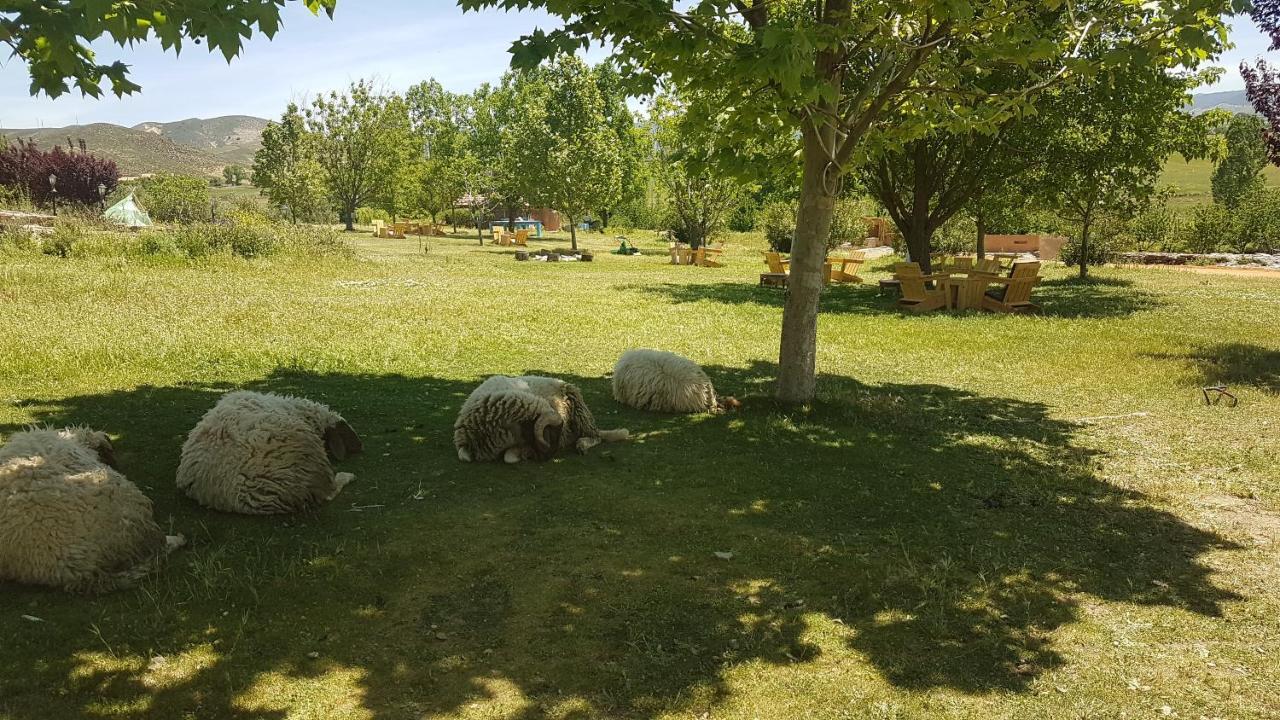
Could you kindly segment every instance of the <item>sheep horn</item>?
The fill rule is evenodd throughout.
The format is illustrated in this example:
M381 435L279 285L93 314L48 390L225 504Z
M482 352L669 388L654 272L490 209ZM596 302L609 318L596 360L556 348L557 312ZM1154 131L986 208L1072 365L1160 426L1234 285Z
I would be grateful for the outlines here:
M552 453L559 447L561 433L563 429L563 420L558 413L548 412L539 416L534 423L534 441L541 454Z
M363 444L360 438L345 420L340 420L325 430L324 440L328 453L335 459L340 461L345 459L349 455L361 453L363 449Z

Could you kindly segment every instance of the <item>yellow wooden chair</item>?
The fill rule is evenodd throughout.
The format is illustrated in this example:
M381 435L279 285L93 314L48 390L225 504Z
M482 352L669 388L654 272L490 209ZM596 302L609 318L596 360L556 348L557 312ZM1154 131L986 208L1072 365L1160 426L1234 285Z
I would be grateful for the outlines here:
M976 268L979 272L996 275L1000 274L1002 267L999 260L994 258L985 258L977 261Z
M694 254L693 263L699 266L704 267L717 268L724 267L723 263L720 259L724 249L720 247L711 248L704 245L697 250Z
M856 274L865 262L865 255L861 252L855 252L846 257L835 257L828 259L831 267L829 278L829 282L848 283L862 283L863 279Z
M522 229L515 232L512 243L517 246L523 246L527 247L528 243L528 239L530 235L530 231L527 229Z
M990 311L1010 313L1038 312L1041 307L1031 302L1031 293L1034 286L1040 282L1039 271L1041 266L1039 262L1015 263L1008 278L990 277L988 283L1002 286L987 290L982 299L982 308Z
M946 273L923 274L918 263L911 263L899 263L895 265L894 276L900 283L902 298L899 302L899 307L915 313L925 312L948 307L949 289L941 282L935 288L928 288L926 281L946 281Z
M385 222L379 219L374 219L372 222L373 232L373 236L380 238L384 236Z
M775 252L765 252L764 257L770 273L789 275L790 260L783 258L781 253Z

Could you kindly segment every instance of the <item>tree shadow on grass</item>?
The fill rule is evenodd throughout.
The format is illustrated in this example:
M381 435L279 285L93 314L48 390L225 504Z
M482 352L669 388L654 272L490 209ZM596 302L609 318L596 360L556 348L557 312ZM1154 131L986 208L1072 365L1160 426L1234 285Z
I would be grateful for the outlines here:
M1192 374L1193 382L1202 386L1222 385L1255 387L1269 394L1280 394L1280 352L1254 344L1234 342L1202 344L1185 353L1148 353L1143 356L1155 359L1181 362Z
M1091 450L1075 444L1072 424L1052 419L1043 405L931 385L867 385L837 375L820 378L821 401L805 411L780 408L765 397L775 366L760 362L749 368L707 367L722 392L746 398L744 410L723 416L664 416L629 410L612 403L606 379L559 375L581 386L602 427L629 426L634 440L544 464L470 465L457 462L450 440L453 416L475 381L280 371L251 385L325 400L347 417L366 439L366 453L342 466L359 477L335 502L305 517L251 518L207 512L177 496L171 481L184 435L225 386L151 388L31 402L31 410L43 423L90 423L116 433L121 466L156 499L157 514L192 536L192 545L142 589L89 600L31 589L5 588L5 600L46 621L37 625L1 613L0 710L26 717L68 717L107 708L120 717L281 717L300 702L364 708L380 719L460 712L477 703L504 703L503 717L651 717L663 712L711 710L734 691L725 676L741 664L803 666L852 651L898 688L1023 693L1037 676L1067 662L1055 646L1055 630L1080 620L1082 601L1144 604L1214 618L1234 595L1215 586L1201 556L1233 544L1148 505L1140 494L1116 488L1091 474Z
M1072 280L1044 280L1033 291L1031 299L1042 307L1040 315L1048 317L1075 318L1102 318L1123 317L1156 308L1159 304L1154 294L1133 287L1128 281L1107 279L1082 281ZM708 301L730 304L752 304L782 309L785 304L785 290L758 286L745 282L692 284L670 283L634 284L621 288L657 295L678 304ZM820 312L828 314L896 314L910 316L897 306L897 297L882 293L874 285L832 285L824 289L819 306ZM955 317L974 316L978 313L954 313Z

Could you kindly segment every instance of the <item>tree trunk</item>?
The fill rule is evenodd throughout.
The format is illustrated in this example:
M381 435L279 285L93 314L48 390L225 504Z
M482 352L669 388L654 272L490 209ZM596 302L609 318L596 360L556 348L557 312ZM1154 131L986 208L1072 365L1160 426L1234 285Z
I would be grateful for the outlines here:
M919 226L912 226L907 230L903 231L903 239L908 249L911 261L919 265L922 273L926 275L931 274L931 238L932 234L928 229L926 224Z
M810 402L815 395L817 320L820 295L824 286L823 274L826 246L835 207L835 198L824 181L829 160L817 131L811 124L806 124L803 141L804 164L799 208L793 245L782 327L776 395L781 402L799 404ZM824 128L827 148L831 146L835 136L833 128Z
M985 218L983 213L980 209L976 214L976 224L977 228L976 237L976 255L979 260L985 259Z
M600 211L601 226L601 230L602 234L608 227L609 219L611 212L606 210L607 211Z
M345 209L343 220L345 224L345 230L348 232L354 232L354 209Z
M473 214L474 224L476 228L479 245L483 246L483 231L481 227L481 223L479 218L474 212Z
M515 208L511 205L506 205L505 207L507 215L508 226L508 230L513 233L516 231L515 216Z
M1079 277L1084 280L1087 276L1087 262L1089 247L1089 234L1091 223L1091 213L1085 213L1082 217L1082 225L1079 264Z
M457 223L456 205L451 205L449 214L449 218L452 226L452 231L455 235L458 232Z
M573 218L569 218L570 222L571 242L571 248L573 251L577 251L576 234L576 222Z

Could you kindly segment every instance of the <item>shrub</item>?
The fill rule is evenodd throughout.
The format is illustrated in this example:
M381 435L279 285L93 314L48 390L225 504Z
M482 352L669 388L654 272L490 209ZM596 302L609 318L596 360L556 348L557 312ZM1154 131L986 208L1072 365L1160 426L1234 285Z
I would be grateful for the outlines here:
M1231 216L1230 230L1227 234L1226 241L1230 249L1238 253L1259 252L1267 252L1280 245L1280 190L1257 186L1244 193Z
M108 192L114 190L118 182L119 172L115 162L86 153L83 142L79 152L65 150L59 145L48 151L40 150L33 141L20 142L0 148L0 185L29 198L31 202L40 207L49 206L54 193L48 180L51 175L56 177L56 195L59 202L84 205L97 205L101 199L98 188L102 184Z
M379 208L359 207L356 211L356 224L368 226L373 224L373 220L381 220L385 222L390 221L390 216L386 211Z
M1102 232L1100 227L1097 232L1091 233L1086 261L1089 266L1106 264L1114 251L1115 235ZM1080 261L1081 249L1078 236L1072 235L1060 249L1060 260L1068 266L1078 266Z
M1195 253L1208 253L1217 251L1220 245L1225 242L1232 232L1231 214L1224 206L1214 204L1196 206L1192 212L1190 220L1184 226L1180 244L1185 251Z
M87 235L85 228L82 224L74 221L58 221L55 226L54 231L51 235L47 236L42 244L42 251L47 255L55 255L59 257L69 257L77 244L83 242Z
M756 223L757 215L754 203L749 202L741 205L731 214L728 220L728 229L735 232L749 232L755 229Z
M139 250L143 255L162 257L175 257L183 255L183 251L179 247L171 233L151 231L143 233L140 238Z
M210 198L208 184L201 178L176 175L160 175L147 179L142 186L142 201L152 218L159 222L193 223L203 220L209 216Z
M0 232L0 254L11 255L33 255L41 252L41 242L32 232L22 229L10 228Z
M966 254L976 252L977 238L977 224L974 218L965 214L953 216L935 234L932 240L932 251L951 255Z
M790 253L794 240L796 225L796 208L792 203L783 201L773 201L765 205L761 210L758 217L758 224L763 230L767 241L771 249L777 252Z

